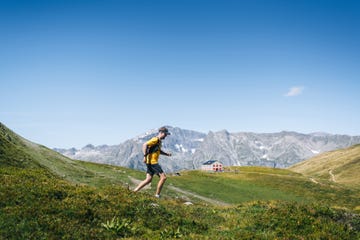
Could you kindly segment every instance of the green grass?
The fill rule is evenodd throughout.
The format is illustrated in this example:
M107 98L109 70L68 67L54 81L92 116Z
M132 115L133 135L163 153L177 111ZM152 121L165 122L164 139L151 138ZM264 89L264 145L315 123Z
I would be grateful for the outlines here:
M359 238L360 222L360 217L346 210L338 209L333 209L325 205L315 203L309 204L303 204L285 201L259 201L247 202L230 208L208 207L203 205L183 206L180 201L172 200L159 200L142 193L134 194L121 187L115 186L104 187L100 189L84 185L75 185L63 180L59 179L43 169L22 169L11 167L1 167L0 172L0 238L5 239L113 239L125 237L129 239L171 239L179 237L186 239L352 239Z
M171 183L183 189L189 190L198 194L223 201L228 203L237 204L243 202L257 200L301 200L301 197L294 194L290 194L273 187L269 187L258 182L249 180L248 176L244 177L242 173L235 174L223 173L208 173L196 171L190 171L192 172L183 173L181 177L171 178Z
M236 172L226 173L209 173L198 171L183 172L181 177L174 177L170 178L168 183L173 185L207 197L233 204L238 204L249 201L261 200L263 201L274 200L295 201L301 203L310 203L314 201L321 202L336 207L345 207L355 210L360 204L360 194L358 190L354 189L345 188L341 186L335 186L330 183L326 185L316 184L306 177L292 172L288 170L280 170L268 168L252 167L238 167Z
M0 239L172 239L176 238L191 239L360 239L360 231L359 200L359 191L355 188L349 188L323 180L321 184L312 183L306 176L286 170L255 167L233 168L231 172L213 174L196 171L181 172L181 176L169 176L163 191L164 199L153 198L154 188L135 194L128 190L126 184L130 183L129 176L142 180L145 176L144 172L112 166L71 160L45 147L31 143L23 139L0 124ZM234 204L230 207L213 206L190 196L195 204L188 206L183 205L184 200L179 193L170 189L170 184L194 193Z
M0 123L0 166L12 166L22 168L27 168L44 169L61 178L73 183L89 185L99 187L110 185L122 185L129 182L129 175L139 178L144 176L141 172L135 170L107 165L78 161L70 159L44 146L32 143L22 138L10 130Z
M125 235L138 236L145 239L154 234L160 235L163 226L169 221L173 224L179 224L183 215L178 209L178 205L171 202L161 205L147 195L140 194L135 195L120 187L107 187L98 189L84 185L74 185L62 180L58 179L44 170L7 168L0 168L1 175L0 200L1 204L0 223L0 238L9 239L103 239L111 239ZM105 229L102 225L114 218L125 219L131 223L131 229L124 228L115 231ZM196 231L202 223L197 226L190 226L189 231ZM196 223L195 213L187 213Z

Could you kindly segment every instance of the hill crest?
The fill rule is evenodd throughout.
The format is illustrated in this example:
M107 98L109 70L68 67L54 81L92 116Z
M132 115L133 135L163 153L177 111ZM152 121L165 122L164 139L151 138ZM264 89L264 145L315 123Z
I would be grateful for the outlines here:
M359 144L346 148L327 152L314 157L302 162L295 164L288 169L302 174L329 180L338 183L348 185L353 185L360 188L360 178L357 176L360 171L360 144Z

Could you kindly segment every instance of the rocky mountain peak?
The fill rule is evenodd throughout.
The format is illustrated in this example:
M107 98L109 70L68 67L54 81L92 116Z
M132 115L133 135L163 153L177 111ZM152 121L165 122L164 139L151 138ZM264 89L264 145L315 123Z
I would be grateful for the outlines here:
M214 159L220 161L226 166L243 166L254 165L276 167L286 167L314 156L320 153L350 146L355 144L360 143L360 136L335 135L319 133L306 134L289 131L284 131L276 133L255 133L245 132L231 133L226 130L215 132L209 131L207 134L191 130L182 129L177 127L166 126L172 134L163 141L163 149L173 153L172 158L161 156L160 162L166 172L187 169L198 169L202 164L210 159ZM138 169L144 170L145 166L142 162L142 153L141 148L143 143L152 137L157 135L159 129L152 129L121 144L112 146L103 145L96 147L90 144L79 150L69 149L54 149L57 151L71 158L123 166Z

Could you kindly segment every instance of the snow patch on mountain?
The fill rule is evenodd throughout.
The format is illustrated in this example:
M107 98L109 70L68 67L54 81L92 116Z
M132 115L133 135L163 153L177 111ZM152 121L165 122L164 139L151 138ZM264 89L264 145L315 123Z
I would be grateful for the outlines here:
M182 144L175 144L176 149L177 149L182 152L185 153L187 153L189 151L185 148L184 148Z
M199 138L201 139L193 139L193 141L203 142L204 140L204 138Z
M311 148L311 152L315 154L319 154L320 152L321 151L313 150Z

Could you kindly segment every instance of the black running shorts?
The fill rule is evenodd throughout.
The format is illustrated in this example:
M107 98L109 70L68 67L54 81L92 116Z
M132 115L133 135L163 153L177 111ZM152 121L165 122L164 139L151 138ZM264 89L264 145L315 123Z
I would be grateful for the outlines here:
M151 175L152 177L154 174L158 175L162 173L163 173L163 171L160 165L158 164L147 164L147 173Z

